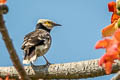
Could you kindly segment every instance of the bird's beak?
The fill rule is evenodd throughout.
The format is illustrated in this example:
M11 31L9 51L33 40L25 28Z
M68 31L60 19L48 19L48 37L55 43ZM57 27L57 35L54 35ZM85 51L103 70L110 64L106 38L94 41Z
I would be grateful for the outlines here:
M54 26L63 26L60 24L56 24L55 22Z

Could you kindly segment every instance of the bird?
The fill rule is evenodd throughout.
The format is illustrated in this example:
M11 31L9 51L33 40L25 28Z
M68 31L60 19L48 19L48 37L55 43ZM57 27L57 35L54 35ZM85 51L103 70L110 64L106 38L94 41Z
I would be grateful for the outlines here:
M48 19L39 19L37 22L35 30L31 32L26 35L25 34L24 40L22 44L22 47L21 48L24 52L23 64L32 64L36 61L38 57L43 56L44 60L45 58L46 64L47 65L51 64L50 63L44 55L46 54L49 49L50 48L52 39L50 33L52 29L56 26L61 26L61 24L58 24Z

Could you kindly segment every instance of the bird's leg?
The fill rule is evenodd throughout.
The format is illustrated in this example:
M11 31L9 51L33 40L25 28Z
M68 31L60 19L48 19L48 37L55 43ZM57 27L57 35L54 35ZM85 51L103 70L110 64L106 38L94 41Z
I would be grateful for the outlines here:
M35 67L35 65L31 62L29 63L32 65L30 66Z
M51 64L44 55L43 58L45 59L46 63L46 65L50 65Z

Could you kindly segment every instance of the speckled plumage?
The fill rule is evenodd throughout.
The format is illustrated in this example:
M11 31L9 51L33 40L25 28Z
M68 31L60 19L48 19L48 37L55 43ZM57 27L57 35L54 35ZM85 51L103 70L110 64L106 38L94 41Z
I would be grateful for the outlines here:
M57 24L51 21L52 20L44 19L39 19L37 23L35 31L31 32L24 37L24 39L21 49L24 50L24 57L23 64L28 64L32 62L33 63L39 56L43 56L46 61L47 64L49 64L48 60L45 58L44 54L46 54L46 53L50 47L51 43L51 38L50 33L51 29L55 26L62 26L59 24Z
M24 50L25 55L24 60L29 60L27 61L29 65L30 61L31 62L35 61L37 58L37 57L42 56L47 52L51 44L51 37L49 33L49 32L46 31L42 29L38 29L28 34L24 37L24 41L22 45L22 49ZM36 56L36 58L35 59L31 61L31 59L35 54Z

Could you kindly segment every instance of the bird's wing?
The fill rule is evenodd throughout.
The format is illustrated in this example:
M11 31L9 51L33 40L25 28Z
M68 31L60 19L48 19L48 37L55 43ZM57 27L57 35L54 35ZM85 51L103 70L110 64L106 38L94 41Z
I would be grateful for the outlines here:
M44 30L40 29L41 30L36 30L26 35L23 42L22 46L22 50L23 49L25 54L24 57L23 63L25 64L29 64L31 61L35 61L37 59L37 55L35 54L35 50L36 46L43 45L47 42L48 42L51 37L50 36L48 32Z
M35 46L44 44L44 42L45 40L50 38L50 37L49 33L43 30L38 30L34 31L28 34L24 37L24 40L22 45L22 49L28 48L27 49L32 47Z

